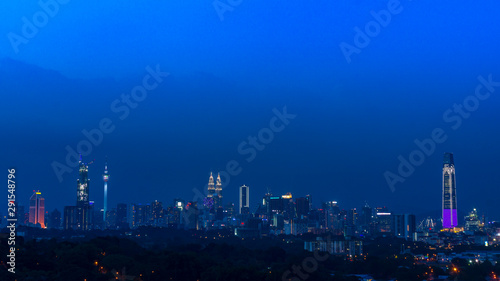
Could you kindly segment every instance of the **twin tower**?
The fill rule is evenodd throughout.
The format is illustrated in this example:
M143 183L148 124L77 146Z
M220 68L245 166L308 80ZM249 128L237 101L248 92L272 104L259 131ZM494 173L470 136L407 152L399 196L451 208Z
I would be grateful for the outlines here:
M220 173L218 173L216 184L214 184L214 179L212 173L210 173L209 181L208 186L208 190L207 199L212 200L213 206L212 204L213 209L217 210L218 208L222 208L222 197L223 199L222 192L222 184L220 176Z

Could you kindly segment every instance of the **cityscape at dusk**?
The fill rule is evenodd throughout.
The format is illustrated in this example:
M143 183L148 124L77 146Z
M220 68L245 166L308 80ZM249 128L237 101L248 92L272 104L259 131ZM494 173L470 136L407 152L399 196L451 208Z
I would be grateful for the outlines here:
M479 3L433 2L422 0L283 2L228 0L207 1L83 2L48 0L22 3L10 0L1 3L0 48L0 90L2 94L0 168L4 171L6 203L0 210L0 280L13 280L359 280L500 280L500 160L500 132L496 125L500 119L500 87L498 17L500 3L490 0Z

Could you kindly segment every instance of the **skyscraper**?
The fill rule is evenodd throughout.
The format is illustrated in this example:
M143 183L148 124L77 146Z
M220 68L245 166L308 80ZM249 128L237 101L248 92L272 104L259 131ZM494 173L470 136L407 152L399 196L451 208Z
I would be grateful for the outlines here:
M219 172L217 177L215 189L216 195L216 199L215 204L214 204L216 208L222 208L222 185L220 175L220 173Z
M36 225L39 224L41 228L45 228L45 224L44 215L45 217L44 199L39 191L37 191L31 196L30 200L29 219L29 223Z
M212 172L210 174L208 186L208 192L207 197L209 198L213 198L215 194L215 186L213 177Z
M77 200L75 218L76 225L76 229L81 230L89 230L91 225L91 209L89 201L89 186L90 180L88 177L88 164L83 162L80 154L79 167L79 177L77 180Z
M395 214L393 215L392 224L392 230L395 236L406 239L407 240L413 241L415 232L416 232L416 222L415 215L411 214Z
M80 154L79 167L79 179L77 179L77 206L81 206L88 205L89 203L89 184L90 180L88 178L88 165L82 161L82 157Z
M61 227L61 212L60 212L56 209L54 209L50 214L49 227L53 229L57 229Z
M457 215L457 208L456 187L456 183L454 161L452 153L444 153L443 169L443 173L442 196L442 208L443 210L442 214L443 218L443 228L452 228L458 226Z
M244 213L248 213L249 203L249 187L245 185L242 185L240 188L239 200L240 214ZM247 209L242 211L243 207L244 208L246 208Z
M117 204L117 210L116 214L117 214L116 218L117 228L121 229L125 229L129 228L128 222L127 219L127 204L122 203L118 203L120 204Z
M109 176L107 168L107 160L106 158L105 166L105 170L103 175L104 187L104 208L103 217L104 225L106 225L106 221L107 205L107 183L109 179Z
M296 214L298 218L305 217L307 217L308 214L310 209L309 208L309 198L300 197L295 200L296 204Z
M78 229L77 220L76 215L77 217L77 207L75 206L65 206L64 209L64 215L63 228L66 230L71 229L76 230L74 229Z

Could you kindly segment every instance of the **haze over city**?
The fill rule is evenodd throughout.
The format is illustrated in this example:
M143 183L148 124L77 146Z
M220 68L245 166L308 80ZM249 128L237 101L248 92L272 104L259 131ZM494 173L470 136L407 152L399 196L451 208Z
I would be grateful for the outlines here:
M125 2L121 1L82 2L65 0L16 1L8 0L0 2L0 128L0 168L6 176L7 203L0 211L0 269L0 280L295 280L500 280L499 148L500 66L498 27L499 2L491 0L474 3L423 0L255 1L238 0Z
M150 201L153 194L167 203L176 197L193 198L192 188L202 189L210 172L224 171L229 160L241 162L242 173L231 179L226 192L228 200L236 201L238 185L248 184L256 191L255 200L269 188L276 193L311 194L316 198L327 198L354 207L367 201L424 214L440 210L440 165L443 152L455 152L459 205L466 210L479 206L491 216L498 217L494 201L498 195L497 151L495 147L500 137L492 124L499 119L497 91L484 101L454 130L455 120L446 122L443 114L474 93L480 76L498 81L498 41L493 24L498 4L492 1L477 5L454 5L421 1L402 1L388 22L360 53L351 53L349 64L340 46L342 42L355 47L356 27L363 29L375 17L370 13L387 9L388 1L293 3L244 2L223 14L223 21L212 4L194 2L125 4L116 2L59 4L57 12L24 44L13 40L12 33L20 36L29 31L23 17L33 24L33 16L44 8L36 3L16 3L9 1L0 4L5 12L0 32L7 35L0 42L1 84L3 95L2 126L7 137L2 139L2 167L18 167L20 174L19 197L28 198L34 189L44 191L48 206L59 208L74 201L76 169L59 180L51 164L56 161L64 164L67 144L74 148L85 138L81 131L98 128L100 119L110 118L116 127L86 158L87 162L96 159L89 171L92 182L90 192L97 204L102 201L101 173L107 155L114 178L110 183L110 202ZM399 155L407 158L417 147L413 140L430 138L434 128L443 128L448 137L404 182L396 184L393 194L383 174L388 171L398 174ZM285 106L296 118L248 163L238 151L238 145L267 126L275 108L280 110ZM123 121L111 108L112 103L141 83L149 67L170 73Z

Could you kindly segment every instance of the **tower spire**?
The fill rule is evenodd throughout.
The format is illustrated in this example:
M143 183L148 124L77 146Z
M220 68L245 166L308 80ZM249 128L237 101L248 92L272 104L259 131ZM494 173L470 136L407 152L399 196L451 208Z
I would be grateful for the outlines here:
M210 172L210 175L208 185L208 193L207 197L212 198L214 196L215 190L214 180L212 172Z
M104 203L103 218L104 228L106 228L106 224L107 206L107 183L109 179L109 175L107 167L107 157L106 155L105 167L103 176L104 186Z
M220 171L217 176L215 191L216 193L216 202L215 207L222 207L222 185L220 175Z

